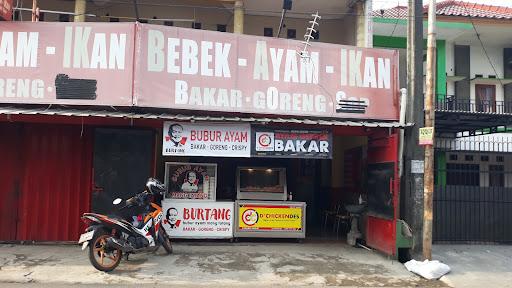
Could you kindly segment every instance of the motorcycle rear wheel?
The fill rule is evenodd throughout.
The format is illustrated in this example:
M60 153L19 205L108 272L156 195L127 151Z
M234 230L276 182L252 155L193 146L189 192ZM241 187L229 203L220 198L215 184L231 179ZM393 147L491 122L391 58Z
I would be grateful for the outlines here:
M119 264L121 260L122 256L122 250L113 248L105 246L107 245L107 239L112 236L108 232L104 231L98 231L93 238L90 243L89 250L89 259L92 265L97 269L104 272L109 272L115 269Z

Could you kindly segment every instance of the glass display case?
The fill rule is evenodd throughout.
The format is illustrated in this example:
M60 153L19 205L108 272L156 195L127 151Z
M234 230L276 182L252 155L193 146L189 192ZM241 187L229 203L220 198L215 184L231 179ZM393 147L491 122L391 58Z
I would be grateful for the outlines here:
M286 168L256 167L239 167L237 170L237 199L241 200L245 199L250 200L279 200L283 201L287 200L286 172Z

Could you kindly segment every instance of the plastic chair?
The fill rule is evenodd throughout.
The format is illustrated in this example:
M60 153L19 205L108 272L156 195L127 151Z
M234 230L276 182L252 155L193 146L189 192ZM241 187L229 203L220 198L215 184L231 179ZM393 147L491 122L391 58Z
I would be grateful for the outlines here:
M339 235L340 225L343 225L347 231L350 224L350 218L351 218L348 212L343 209L340 209L340 213L337 213L335 216L335 221L336 231L335 229L336 235L336 239L338 239Z
M339 213L342 207L342 205L340 204L335 204L331 209L323 211L323 215L324 219L323 224L322 231L325 232L327 228L327 223L329 218L334 218L335 221L335 217ZM333 221L333 233L335 230L335 223L337 222Z

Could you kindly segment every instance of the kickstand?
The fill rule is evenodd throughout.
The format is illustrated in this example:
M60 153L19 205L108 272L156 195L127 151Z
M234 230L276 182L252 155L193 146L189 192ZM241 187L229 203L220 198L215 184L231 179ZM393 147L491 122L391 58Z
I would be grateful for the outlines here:
M125 255L125 260L128 261L129 261L129 255L127 252Z

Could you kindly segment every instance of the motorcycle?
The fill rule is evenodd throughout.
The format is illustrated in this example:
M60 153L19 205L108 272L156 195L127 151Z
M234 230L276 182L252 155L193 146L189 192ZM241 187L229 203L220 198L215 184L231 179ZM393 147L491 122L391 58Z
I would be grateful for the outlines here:
M88 226L85 231L80 237L78 243L82 245L82 251L89 247L89 259L92 265L97 269L101 271L108 272L114 270L119 264L124 252L127 260L129 254L136 254L144 252L155 252L161 246L163 246L168 255L172 253L172 244L166 232L162 226L163 213L159 199L161 199L165 192L165 186L159 181L149 177L144 191L125 201L125 205L120 208L120 211L126 208L135 207L143 207L145 211L143 215L133 216L132 223L119 216L109 216L93 213L84 213L81 218ZM123 200L118 198L113 201L113 205L119 205Z

